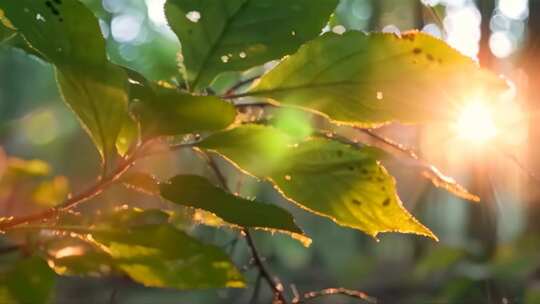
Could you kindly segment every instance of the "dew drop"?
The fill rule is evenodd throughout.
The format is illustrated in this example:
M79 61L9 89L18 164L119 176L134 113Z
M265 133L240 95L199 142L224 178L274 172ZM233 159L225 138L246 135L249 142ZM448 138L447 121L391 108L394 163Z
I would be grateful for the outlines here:
M346 30L346 28L345 27L341 25L337 25L332 28L332 32L333 32L339 35L343 34Z
M285 174L284 179L288 181L292 180L292 177L290 175L286 175Z
M376 97L378 100L382 100L384 97L383 92L379 91L376 93Z
M291 31L291 35L294 36L296 36L296 31L292 30L294 31Z
M240 58L246 58L247 56L248 55L244 52L240 52L239 55Z
M36 20L38 20L43 22L47 21L46 20L42 15L38 13L36 16Z
M227 55L223 55L222 57L221 55L221 60L223 63L227 63L229 61L229 57Z
M200 12L196 11L191 11L186 14L186 18L192 22L196 23L200 20L201 16Z

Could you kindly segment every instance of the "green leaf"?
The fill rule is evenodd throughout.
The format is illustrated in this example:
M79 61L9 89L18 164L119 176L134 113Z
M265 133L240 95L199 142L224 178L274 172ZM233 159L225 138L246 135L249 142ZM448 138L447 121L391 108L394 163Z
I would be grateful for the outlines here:
M77 115L97 146L105 161L116 152L115 143L122 126L123 118L127 113L126 75L122 69L108 62L106 57L104 40L97 21L93 14L83 4L76 0L49 1L47 5L31 0L5 0L0 6L4 11L7 18L17 30L42 57L56 66L58 82L64 98L66 102Z
M178 175L167 182L161 185L161 195L166 199L176 203L211 212L230 224L236 225L245 228L254 228L272 231L277 231L286 233L299 240L306 246L310 245L311 240L305 236L300 228L296 225L292 216L285 210L275 206L255 201L251 201L228 193L213 185L206 179L202 177L194 175Z
M36 256L32 256L17 261L13 268L8 272L6 279L6 284L9 292L13 298L17 299L19 303L30 304L49 303L55 282L55 275L44 260Z
M133 280L146 286L182 289L217 288L226 287L244 287L244 282L242 276L227 256L217 247L202 243L167 223L168 215L160 210L152 210L144 211L136 209L126 209L120 208L114 214L101 216L98 220L91 224L92 228L86 228L90 225L50 227L52 231L56 229L81 235L83 240L88 240L94 250L80 254L64 254L53 260L56 269L59 273L78 274L101 273L108 268L125 273Z
M233 105L213 96L196 96L181 93L174 89L157 86L152 87L148 85L143 84L139 85L133 85L130 90L130 97L133 101L130 107L140 122L143 136L175 135L207 131L215 131L223 129L230 125L234 120L236 115L236 111Z
M372 34L350 31L342 35L328 33L302 46L297 53L286 58L275 68L269 72L247 93L242 95L267 97L278 103L306 108L326 115L331 119L339 122L371 127L393 121L412 123L456 119L455 111L459 106L480 94L494 94L493 90L505 88L505 83L493 74L480 69L475 62L453 49L444 42L429 35L415 32L406 33L399 37L393 34L376 33Z
M214 78L218 74L226 71L245 70L251 67L276 59L293 52L303 43L318 36L325 23L337 4L337 0L226 0L169 0L166 5L166 14L170 25L181 41L182 47L183 61L188 82L193 89L200 89L206 87Z
M242 169L258 177L267 179L274 183L284 196L301 207L319 215L330 218L340 225L358 229L374 237L381 232L391 232L412 233L426 236L436 239L435 235L415 219L403 206L396 192L395 181L376 159L380 156L380 151L370 148L357 148L334 141L320 138L310 138L294 143L283 139L288 137L276 129L268 127L248 125L227 131L217 133L202 141L200 147L220 154L232 161ZM281 151L278 155L270 153L259 153L267 146L271 146L276 151Z

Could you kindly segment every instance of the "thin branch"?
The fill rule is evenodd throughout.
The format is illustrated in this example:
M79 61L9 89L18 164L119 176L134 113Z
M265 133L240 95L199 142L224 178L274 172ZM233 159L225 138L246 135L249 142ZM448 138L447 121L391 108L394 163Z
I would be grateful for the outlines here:
M377 303L376 299L367 295L366 293L359 291L342 288L329 288L317 291L308 292L304 294L302 299L292 303L295 304L307 303L307 301L326 296L342 295L357 299L369 303Z
M121 165L118 167L110 174L101 179L95 184L85 191L68 199L58 206L44 210L44 211L31 215L14 218L10 218L0 223L0 231L4 231L7 229L23 224L53 218L62 212L73 208L86 201L99 195L107 188L116 181L133 165L135 158L129 158L123 161Z
M259 270L260 275L264 278L272 290L276 298L280 301L279 304L286 304L288 303L286 299L282 289L279 284L275 282L272 276L266 267L258 251L250 232L245 228L244 232L247 243L251 251L253 258L255 264Z
M20 245L11 245L6 247L0 248L0 255L8 254L19 250L22 248Z
M253 259L254 264L258 269L260 274L270 287L275 297L279 300L279 304L286 304L288 303L283 292L282 288L280 288L278 283L275 282L267 268L260 254L248 229L243 229L243 233L246 239L247 244L251 252ZM211 156L204 152L198 149L196 149L205 159L208 165L212 170L216 176L219 182L224 190L229 190L227 182L225 177L221 171L219 167L215 161Z
M447 36L444 26L444 24L443 20L439 14L436 10L434 6L431 6L427 5L427 7L428 11L440 29L443 36L443 38Z
M142 144L128 157L122 160L116 169L107 175L100 179L93 185L81 193L75 196L69 198L59 205L55 207L47 209L41 212L35 214L24 216L7 218L6 220L0 221L0 231L4 231L11 228L27 223L41 221L56 217L61 213L67 211L76 207L82 203L87 201L99 195L110 186L120 179L134 164L137 159L149 156L144 154L138 154L141 152L148 142ZM188 145L186 144L181 147L185 147Z

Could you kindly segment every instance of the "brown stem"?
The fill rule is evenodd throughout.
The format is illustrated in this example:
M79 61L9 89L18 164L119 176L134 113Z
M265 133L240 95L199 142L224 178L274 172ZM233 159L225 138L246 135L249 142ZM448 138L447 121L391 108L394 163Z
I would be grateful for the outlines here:
M61 212L71 209L88 200L100 194L109 186L119 179L133 164L136 158L136 153L133 156L125 160L110 174L101 179L95 184L85 191L68 199L58 206L50 208L35 214L13 218L0 222L0 231L2 231L23 224L31 222L39 221L55 217Z
M274 280L269 272L260 255L249 230L247 228L242 230L245 237L249 248L253 257L254 265L258 268L260 276L265 280L272 290L276 298L280 301L279 304L287 304L288 302L284 295L283 291L279 286ZM224 190L228 190L228 187L226 179L219 167L215 161L211 156L204 152L198 149L196 149L205 159L208 165L212 170L216 176L219 182Z
M364 301L368 303L377 303L376 299L367 295L366 293L359 291L342 288L329 288L318 291L307 292L303 295L303 299L300 299L293 302L293 304L300 304L313 299L326 296L342 295L357 299Z
M233 96L236 90L254 81L262 76L263 75L257 75L238 82L229 89L228 89L224 95L224 97L228 98L228 96Z
M279 304L286 304L288 303L282 290L279 286L274 280L265 265L259 253L251 235L248 229L244 229L245 238L250 249L255 264L259 270L259 272L262 277L268 284L272 290L272 291L279 301Z

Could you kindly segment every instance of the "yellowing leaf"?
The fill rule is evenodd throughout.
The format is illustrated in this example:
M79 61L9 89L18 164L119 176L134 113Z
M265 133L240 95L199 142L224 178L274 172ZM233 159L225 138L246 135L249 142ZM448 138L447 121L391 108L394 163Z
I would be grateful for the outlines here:
M369 148L357 148L334 141L320 138L310 138L298 142L287 141L287 135L274 128L248 125L215 134L201 142L200 147L219 153L236 164L242 169L257 177L272 181L283 195L303 208L322 216L328 217L341 225L358 229L374 237L380 232L391 232L412 233L426 236L436 239L435 235L427 228L417 221L403 206L396 192L395 181L377 161L380 151ZM269 145L274 147L274 151L280 151L278 155L267 153L260 153Z
M476 63L449 46L443 41L426 34L411 32L400 36L379 33L367 34L350 30L342 35L328 33L302 46L297 53L286 58L275 68L270 71L245 95L267 97L278 103L306 108L326 115L334 121L363 126L374 126L393 121L413 123L454 119L459 105L469 101L468 99L481 93L495 94L498 89L506 88L504 81L494 75L479 68Z

